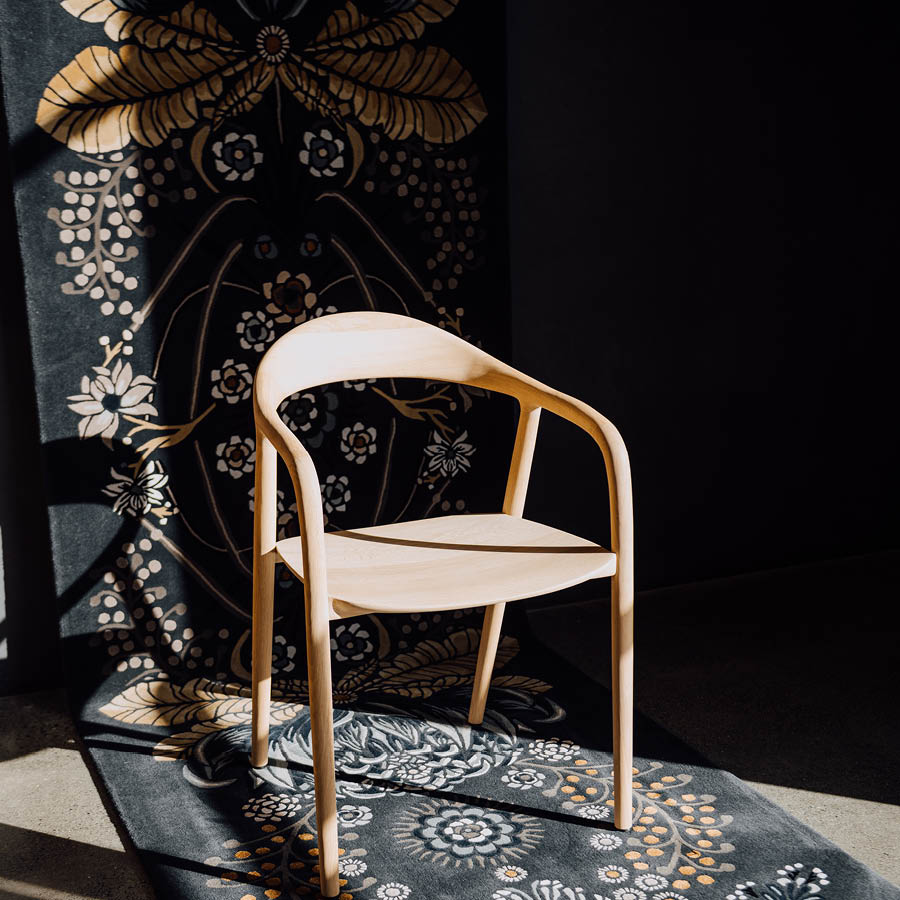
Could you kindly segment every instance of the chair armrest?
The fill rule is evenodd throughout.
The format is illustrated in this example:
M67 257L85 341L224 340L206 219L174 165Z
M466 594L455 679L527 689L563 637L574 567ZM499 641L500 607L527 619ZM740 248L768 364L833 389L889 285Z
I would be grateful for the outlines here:
M304 582L308 616L330 616L330 601L328 597L323 515L320 483L315 465L309 453L281 420L268 418L259 410L254 399L254 412L258 434L270 447L257 446L257 466L263 466L263 477L256 482L262 487L255 498L257 513L262 525L254 529L260 533L257 553L266 554L275 548L275 521L277 517L275 468L277 463L273 449L284 460L290 475L295 494L303 552Z
M619 432L610 421L584 402L549 387L505 365L502 370L492 373L480 382L483 387L516 396L523 408L543 408L573 423L591 436L599 446L604 458L610 497L611 549L619 558L618 571L631 573L633 552L633 504L630 465L626 446Z

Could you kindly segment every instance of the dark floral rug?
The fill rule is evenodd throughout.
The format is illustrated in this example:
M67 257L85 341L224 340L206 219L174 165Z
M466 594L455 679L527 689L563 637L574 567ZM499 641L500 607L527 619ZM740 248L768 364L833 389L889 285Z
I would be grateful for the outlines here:
M465 721L479 635L475 612L423 616L363 617L334 627L336 765L338 770L342 899L501 900L790 900L900 897L898 891L729 774L715 769L649 721L638 717L634 771L635 825L629 834L613 830L610 696L535 643L514 614L510 625L523 635L502 640L484 725L472 728ZM276 655L280 669L268 767L249 769L250 703L245 685L195 677L120 678L116 695L89 716L86 740L163 896L258 898L317 895L318 878L311 752L305 681L294 646L282 640ZM123 569L147 564L122 557ZM100 594L97 609L106 609L107 594ZM598 652L606 653L603 636L597 636Z
M87 746L162 898L257 900L317 894L318 877L305 680L302 593L288 570L280 571L274 648L276 689L270 765L258 773L248 769L250 568L255 450L250 392L261 354L290 327L341 310L378 309L421 318L503 357L510 343L506 257L505 4L458 0L35 0L0 0L0 56L46 485L13 484L32 503L48 501L68 686ZM853 860L646 721L638 720L634 830L624 835L611 829L610 698L532 642L523 619L511 609L483 728L465 724L481 619L477 613L361 618L332 626L343 900L705 900L896 899L900 894ZM499 508L512 444L512 411L503 399L452 385L385 379L327 384L286 397L280 413L317 462L328 529ZM279 535L296 535L296 507L289 483L280 491ZM606 654L606 636L583 636Z

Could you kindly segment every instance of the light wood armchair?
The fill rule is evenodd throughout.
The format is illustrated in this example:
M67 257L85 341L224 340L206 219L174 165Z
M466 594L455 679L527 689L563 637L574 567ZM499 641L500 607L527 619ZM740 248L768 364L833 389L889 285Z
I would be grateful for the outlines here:
M265 766L268 760L275 563L281 559L304 583L307 651L321 891L328 898L339 893L329 620L379 612L422 612L486 606L469 717L473 726L482 723L506 602L544 594L594 578L612 578L612 672L615 825L621 829L630 829L632 818L633 571L632 502L629 462L625 446L614 425L586 404L540 384L461 339L420 320L386 313L359 312L330 315L301 324L280 338L262 358L255 379L256 461L253 575L252 766ZM277 414L279 404L300 389L337 381L388 377L407 377L454 382L512 395L519 401L520 413L502 514L447 516L325 534L319 478L310 455ZM522 518L541 408L570 420L593 437L604 456L610 497L611 549ZM286 462L296 494L301 536L280 541L276 540L276 453Z

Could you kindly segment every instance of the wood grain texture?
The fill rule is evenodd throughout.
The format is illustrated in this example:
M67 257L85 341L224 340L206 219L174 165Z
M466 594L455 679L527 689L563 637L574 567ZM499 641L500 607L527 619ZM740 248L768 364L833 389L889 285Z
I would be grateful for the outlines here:
M613 424L586 404L537 382L454 335L415 319L380 312L339 313L311 320L287 333L268 349L256 373L253 398L259 445L273 446L288 466L297 500L300 536L277 542L265 558L281 558L304 583L317 814L324 896L331 897L338 893L330 657L328 649L328 620L372 612L424 612L487 605L470 713L473 725L482 721L505 602L552 592L593 578L612 577L612 655L614 724L615 824L625 830L632 822L633 525L630 468L625 444ZM390 377L456 382L517 397L521 411L502 513L448 516L325 534L319 477L309 453L278 415L278 405L293 392L331 382ZM541 409L546 409L576 424L593 438L603 455L609 492L611 549L522 517ZM263 588L255 588L254 625L254 657L270 650L262 645L267 628ZM271 525L257 527L259 553L274 525L274 485L264 503L258 475L256 517L271 517ZM254 670L254 696L262 706L266 699L265 686L256 683L265 666ZM261 714L254 717L254 747L264 720ZM255 573L267 578L267 569L255 566ZM268 451L258 458L267 466Z
M324 534L329 597L333 619L373 612L421 612L469 608L545 594L593 578L613 575L616 563L615 555L594 543L536 522L502 514L448 516ZM300 579L304 580L303 540L300 536L276 543L278 555Z

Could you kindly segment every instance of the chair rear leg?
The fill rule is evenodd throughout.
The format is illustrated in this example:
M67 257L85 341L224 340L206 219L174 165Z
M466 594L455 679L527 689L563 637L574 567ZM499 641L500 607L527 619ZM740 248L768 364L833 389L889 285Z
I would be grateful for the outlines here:
M632 827L633 738L633 591L629 579L627 585L621 585L617 574L612 580L611 599L613 731L615 824L618 829L626 830Z
M505 606L505 602L486 607L480 643L468 720L470 724L477 725L482 723L496 656Z
M275 561L273 552L254 558L252 629L252 720L251 765L255 767L265 766L268 761L268 746L270 714Z
M320 891L324 897L331 898L339 895L338 852L334 750L330 639L327 618L317 622L307 622L307 644L310 712L313 755L319 859Z

